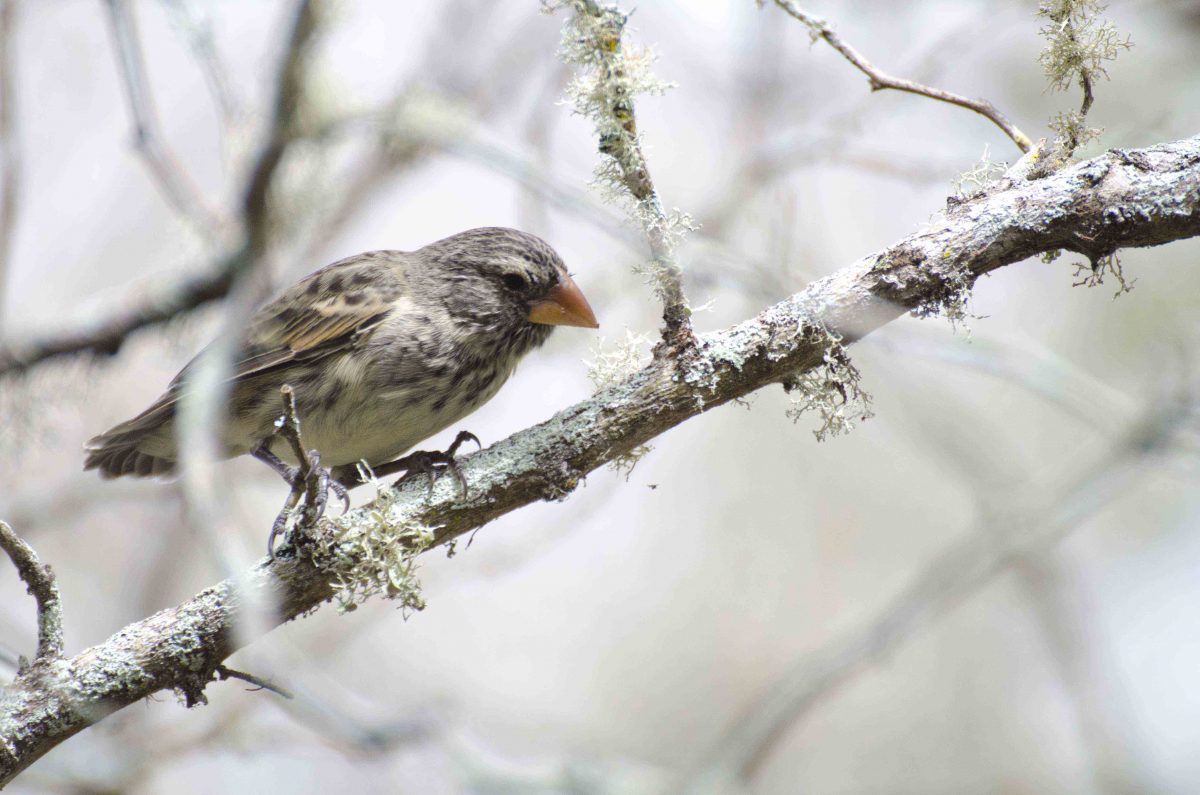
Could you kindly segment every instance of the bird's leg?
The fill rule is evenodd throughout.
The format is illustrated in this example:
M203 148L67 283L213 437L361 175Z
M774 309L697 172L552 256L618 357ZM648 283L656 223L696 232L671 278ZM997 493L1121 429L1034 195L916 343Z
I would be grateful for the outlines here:
M252 456L268 465L294 489L298 482L302 490L306 482L300 476L301 467L287 464L269 449L269 440L265 440L250 452ZM323 471L328 482L326 488L332 490L343 504L343 510L349 510L350 500L348 490L343 478L336 474L341 472L342 467L326 468L319 467L319 452L313 449L309 454L311 468Z
M395 482L395 486L423 474L429 475L429 492L431 493L438 476L448 470L459 484L464 500L468 494L468 484L456 460L457 453L462 444L472 440L478 447L482 446L478 438L468 431L460 431L450 446L444 451L416 451L401 458L372 468L373 474L377 477L385 477L404 470L405 474ZM340 467L334 477L343 475Z
M331 476L330 470L321 466L319 453L316 449L305 451L299 433L299 423L292 391L286 384L281 391L284 398L285 412L276 422L273 434L259 443L251 452L252 456L268 465L290 485L290 491L282 509L274 521L268 541L268 556L274 558L274 545L277 537L285 532L293 512L303 499L305 504L301 519L305 526L311 526L323 515L331 488L342 502L344 511L349 509L350 501L348 491L342 483ZM274 436L283 434L291 444L300 464L296 466L288 465L270 450L270 446Z
M305 503L303 519L304 524L310 525L322 516L326 506L330 489L343 502L343 511L349 508L349 494L342 484L330 477L329 470L321 466L318 450L308 451L304 465L292 466L285 463L269 449L270 439L259 444L251 453L257 459L267 464L289 484L290 491L282 509L274 520L268 541L268 553L272 558L276 539L285 532L290 518L302 499Z

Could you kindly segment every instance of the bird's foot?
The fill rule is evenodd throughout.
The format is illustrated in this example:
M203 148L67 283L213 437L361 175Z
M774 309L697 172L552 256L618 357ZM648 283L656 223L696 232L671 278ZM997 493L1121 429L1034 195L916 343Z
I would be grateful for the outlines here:
M471 441L481 448L480 440L472 432L460 431L451 445L444 451L416 451L399 459L374 468L375 476L381 477L404 471L404 475L394 482L394 487L421 475L429 475L428 491L431 495L437 478L446 472L450 472L460 486L462 498L466 498L468 494L468 484L456 460L457 452L463 443Z
M297 466L288 465L268 449L270 440L266 440L252 451L253 456L267 464L289 484L290 492L281 510L274 521L268 540L268 556L273 558L276 539L281 535L285 534L298 506L304 505L300 509L301 522L303 526L312 526L324 514L330 490L342 502L343 513L350 508L350 498L347 489L341 482L332 476L329 469L321 466L319 453L316 449L308 451L304 462Z

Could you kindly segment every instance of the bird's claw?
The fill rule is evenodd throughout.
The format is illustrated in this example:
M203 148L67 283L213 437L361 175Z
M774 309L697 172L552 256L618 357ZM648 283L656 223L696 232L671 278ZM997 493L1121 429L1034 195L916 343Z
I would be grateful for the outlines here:
M472 433L467 431L460 431L451 445L444 451L416 451L387 465L390 472L405 470L405 474L395 481L394 486L398 486L422 474L429 475L428 493L431 497L437 478L448 470L459 485L462 499L466 499L469 493L467 481L455 457L463 442L472 441L482 449L481 441Z
M253 451L254 456L271 466L290 486L290 492L281 510L273 522L267 545L268 556L273 559L275 542L280 535L285 535L289 524L298 507L303 502L301 520L305 526L310 526L322 517L327 506L330 490L341 501L343 513L350 508L349 492L341 482L332 476L328 468L321 466L318 450L308 450L306 465L302 466L290 466L274 455L265 443Z

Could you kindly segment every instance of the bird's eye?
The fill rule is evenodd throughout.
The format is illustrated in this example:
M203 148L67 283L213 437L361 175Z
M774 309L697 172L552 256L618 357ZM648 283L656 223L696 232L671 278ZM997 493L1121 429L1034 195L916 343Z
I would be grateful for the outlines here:
M526 280L522 275L515 273L510 273L503 276L502 280L506 288L515 291L523 291L527 286Z

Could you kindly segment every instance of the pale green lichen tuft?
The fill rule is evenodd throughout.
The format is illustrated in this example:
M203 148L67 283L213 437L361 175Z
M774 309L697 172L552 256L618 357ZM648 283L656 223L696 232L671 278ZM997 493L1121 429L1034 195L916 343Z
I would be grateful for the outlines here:
M1130 37L1121 35L1113 25L1101 16L1107 6L1100 0L1047 0L1039 5L1038 16L1047 21L1038 33L1048 42L1039 57L1051 89L1062 91L1077 83L1084 94L1079 111L1058 114L1049 125L1056 133L1055 150L1059 153L1055 160L1065 164L1076 150L1101 134L1103 130L1086 126L1085 120L1093 102L1093 87L1100 78L1108 79L1105 63L1116 59L1120 52L1133 47Z
M874 416L871 406L873 397L861 387L861 373L850 359L840 336L828 330L821 329L811 332L811 342L825 341L826 347L822 363L783 382L784 389L792 397L792 405L786 413L796 423L805 413L813 412L820 418L820 425L813 432L818 441L849 433L857 424Z
M663 213L657 204L657 199L638 202L633 213L651 238L657 242L658 257L635 266L635 272L644 277L653 289L657 298L664 303L670 302L679 277L679 266L674 256L675 251L689 232L694 231L697 227L691 216L677 208L668 213Z
M619 341L615 348L605 350L605 338L600 338L590 351L592 358L586 362L589 377L597 391L619 384L643 367L650 359L650 339L646 336L626 329L624 339ZM639 445L608 463L610 468L625 475L627 480L637 463L653 449L648 445Z
M1039 5L1037 15L1048 21L1038 32L1048 41L1038 59L1046 73L1051 89L1065 90L1082 77L1091 80L1101 77L1108 78L1105 63L1116 59L1120 52L1132 48L1132 42L1128 36L1122 37L1113 24L1100 16L1107 7L1101 0L1050 0Z
M962 200L968 200L984 192L986 188L1006 173L1008 167L1007 163L991 161L989 150L986 146L980 159L969 169L958 176L953 185L955 196Z
M1056 133L1055 146L1059 149L1066 149L1070 151L1077 149L1098 138L1103 134L1103 128L1086 126L1084 113L1077 111L1070 111L1057 114L1049 123L1050 129Z
M597 391L613 386L623 381L646 364L650 358L649 348L651 343L648 336L625 329L624 339L617 342L615 348L605 348L606 339L602 337L590 349L591 360L585 360L589 377Z
M398 503L395 491L376 480L368 471L367 478L376 487L376 497L369 507L330 520L337 532L317 539L312 554L314 561L331 576L339 612L351 612L371 597L380 596L396 601L405 617L426 607L416 575L418 555L428 549L435 539L435 529L404 515L404 508Z

